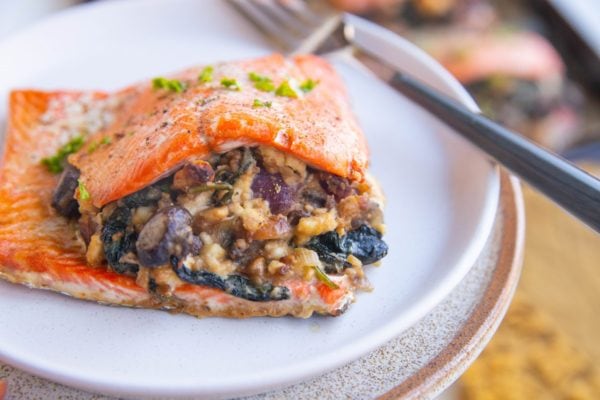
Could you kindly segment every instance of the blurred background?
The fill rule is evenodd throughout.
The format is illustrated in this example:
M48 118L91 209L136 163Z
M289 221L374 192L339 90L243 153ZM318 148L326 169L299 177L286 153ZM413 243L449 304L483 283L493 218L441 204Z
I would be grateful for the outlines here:
M477 101L483 113L571 160L593 174L600 175L600 0L330 0L335 6L365 16L411 40L439 61L464 84ZM527 221L525 255L522 277L514 301L498 332L479 358L453 387L440 397L446 399L600 399L600 237L528 187L524 188ZM0 39L48 14L81 2L76 0L0 0Z
M576 163L593 174L600 174L600 6L599 0L335 0L338 6L360 13L408 38L435 58L460 80L474 97L485 114ZM447 399L486 400L499 399L600 399L600 273L600 237L525 185L524 192L527 219L525 253L522 277L514 300L497 333L478 359L455 385L440 397Z

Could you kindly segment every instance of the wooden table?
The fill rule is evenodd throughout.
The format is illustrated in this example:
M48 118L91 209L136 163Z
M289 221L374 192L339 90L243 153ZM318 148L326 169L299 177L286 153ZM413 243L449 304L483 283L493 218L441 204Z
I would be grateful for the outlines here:
M529 187L524 186L524 195L527 223L524 266L520 284L514 302L498 332L481 356L467 372L457 386L460 400L480 399L526 399L533 398L556 399L574 398L591 400L600 398L600 303L600 236L566 213ZM600 176L600 164L583 164L585 169Z

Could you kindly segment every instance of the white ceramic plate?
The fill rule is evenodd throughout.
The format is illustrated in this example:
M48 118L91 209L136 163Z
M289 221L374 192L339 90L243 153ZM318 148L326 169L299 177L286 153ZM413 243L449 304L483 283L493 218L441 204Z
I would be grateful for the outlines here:
M358 301L340 318L226 320L222 319L200 319L158 311L108 307L55 294L0 282L0 359L25 370L65 384L99 392L131 396L177 396L192 395L218 397L255 393L297 382L350 361L379 346L414 323L447 295L466 273L481 250L492 225L498 198L498 172L484 157L435 120L342 57L331 58L349 87L354 107L367 134L372 152L372 172L379 178L388 197L386 215L390 253L379 268L367 268L376 291L358 295ZM194 64L257 56L271 51L259 35L222 1L170 0L135 1L94 3L64 12L17 34L0 44L0 98L5 99L9 89L18 87L115 89L133 82ZM473 106L465 92L439 66L407 44L399 40L393 56L404 61L409 68L466 104ZM3 127L6 119L6 105L3 100L0 116Z

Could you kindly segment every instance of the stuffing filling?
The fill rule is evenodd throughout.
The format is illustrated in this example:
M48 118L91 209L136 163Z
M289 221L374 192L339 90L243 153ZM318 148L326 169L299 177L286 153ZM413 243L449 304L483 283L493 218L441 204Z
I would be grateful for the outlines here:
M284 300L290 297L290 290L284 284L291 279L319 280L328 285L335 285L329 277L345 275L356 289L370 288L363 272L363 266L377 262L387 254L387 246L381 239L384 228L382 213L382 197L376 186L368 181L357 183L310 167L298 159L269 147L243 147L203 160L190 161L169 176L139 191L98 209L90 209L83 204L78 206L73 198L79 173L72 167L67 167L54 194L53 205L62 215L79 219L80 236L87 246L87 261L92 266L107 265L117 273L136 276L138 284L159 295L168 295L183 282L217 288L235 296L254 301Z

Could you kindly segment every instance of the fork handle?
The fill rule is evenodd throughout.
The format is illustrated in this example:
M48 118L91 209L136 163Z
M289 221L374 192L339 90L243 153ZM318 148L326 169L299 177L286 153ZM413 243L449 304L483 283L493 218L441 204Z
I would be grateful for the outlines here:
M514 132L505 128L485 117L469 110L425 84L404 74L396 73L390 82L393 87L418 104L438 119L445 123L511 171L540 191L596 231L600 233L600 181L559 156L544 149Z

